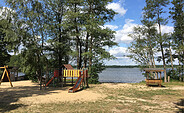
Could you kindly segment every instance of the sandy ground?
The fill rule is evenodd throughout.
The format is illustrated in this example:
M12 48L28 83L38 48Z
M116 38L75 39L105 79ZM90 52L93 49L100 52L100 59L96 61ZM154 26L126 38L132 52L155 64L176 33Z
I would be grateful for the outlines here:
M104 98L107 96L102 94L101 94L93 92L93 91L86 90L80 91L77 93L68 93L68 89L71 87L57 88L50 88L43 90L39 90L39 86L38 83L32 83L32 82L28 80L29 81L22 81L12 82L14 87L11 88L9 83L7 82L3 82L0 87L0 93L1 95L0 100L2 100L5 102L10 102L11 104L20 103L28 105L33 104L51 103L64 102L69 101L69 102L88 101L95 101L98 99ZM8 100L8 98L10 99L12 100Z
M184 87L182 86L166 87L148 87L145 85L133 85L130 83L105 83L100 85L107 87L108 88L120 89L119 88L125 89L130 88L136 88L138 90L143 91L158 90L163 89L164 91L164 89L179 90L184 90Z
M18 106L30 106L27 108L30 108L35 105L46 104L50 103L71 102L69 103L90 102L102 101L107 101L108 103L115 102L115 101L121 103L125 105L131 105L131 106L136 104L139 102L155 104L160 104L157 106L148 106L144 104L139 106L142 109L147 110L153 112L154 109L159 109L159 105L162 110L155 110L155 112L163 113L164 112L171 112L170 110L174 110L172 112L177 111L179 110L177 109L184 109L184 105L178 105L175 103L179 102L179 99L184 100L184 98L182 97L177 97L174 95L155 95L151 98L153 99L148 99L137 97L132 97L128 95L118 95L115 93L119 93L119 89L122 90L135 89L139 91L155 91L163 89L163 90L166 89L175 90L180 92L184 92L184 86L180 86L160 87L148 87L145 85L137 84L139 85L134 85L130 83L105 83L93 85L90 85L90 88L74 93L68 93L68 89L72 87L73 86L63 87L64 88L58 87L51 87L41 90L39 88L39 84L37 83L33 83L29 80L25 81L20 81L12 82L14 87L10 86L9 82L3 82L0 86L0 105L1 103L0 109L4 106L14 106L16 107L12 107L12 110L20 107ZM120 110L113 107L112 110L114 112L130 112L129 108ZM106 99L106 97L110 97L111 96L118 99ZM5 109L7 108L2 108Z

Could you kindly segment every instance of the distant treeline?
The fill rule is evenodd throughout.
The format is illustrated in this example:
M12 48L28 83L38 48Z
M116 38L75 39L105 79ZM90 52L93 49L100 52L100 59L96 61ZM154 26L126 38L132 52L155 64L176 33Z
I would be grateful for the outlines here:
M104 67L109 68L140 68L140 66L138 65L107 65ZM156 65L156 68L163 68L163 65ZM165 66L168 68L171 68L170 65ZM178 67L178 65L174 65L174 67Z

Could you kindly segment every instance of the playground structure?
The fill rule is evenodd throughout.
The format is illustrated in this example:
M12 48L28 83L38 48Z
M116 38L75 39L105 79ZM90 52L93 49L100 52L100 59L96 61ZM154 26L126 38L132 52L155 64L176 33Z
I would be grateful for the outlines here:
M66 86L66 79L67 77L70 78L68 77L72 78L72 86L73 84L73 78L77 78L77 80L74 86L72 87L74 88L69 89L69 91L67 92L72 93L78 90L80 86L82 88L86 85L88 88L88 70L86 69L75 69L69 64L64 64L62 69L58 70L55 69L54 72L54 76L46 83L45 87L49 86L49 84L53 81L54 81L55 78L59 78L62 84L62 86Z
M87 87L88 85L88 80L87 82L88 78L87 80L88 76L88 70L84 70L80 71L78 73L78 70L76 74L79 75L77 80L74 86L72 87L74 88L70 88L68 91L69 93L73 93L78 90L78 89L82 84L82 87L86 85ZM72 72L73 72L73 71L72 70ZM74 70L74 72L75 72L75 71ZM73 75L74 75L74 74L73 73Z
M8 80L10 83L11 87L13 87L12 83L10 79L9 73L7 69L9 69L8 66L3 66L5 67L0 67L0 69L4 69L4 71L2 77L0 81L0 86L5 76L6 75L8 79Z
M149 84L157 84L161 87L162 82L161 77L161 72L164 72L164 69L156 68L144 68L144 70L147 76L146 77L145 82L146 80L146 85L149 86ZM154 76L149 78L149 74L154 74L152 73L156 73L157 76ZM160 78L158 77L158 73L160 73Z

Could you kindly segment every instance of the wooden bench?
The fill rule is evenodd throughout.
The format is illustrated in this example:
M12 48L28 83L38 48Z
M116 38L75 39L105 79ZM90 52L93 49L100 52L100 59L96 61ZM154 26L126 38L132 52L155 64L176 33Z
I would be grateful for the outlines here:
M148 86L150 85L148 84L158 84L161 88L162 80L158 79L145 79L147 87Z
M142 70L144 70L147 76L146 77L145 82L146 80L146 85L149 86L149 84L157 84L161 87L162 82L161 77L161 72L164 72L164 69L156 68L145 68ZM152 78L154 79L149 79L149 74L153 74L154 72L156 75L156 76ZM160 73L160 78L158 77L158 73Z

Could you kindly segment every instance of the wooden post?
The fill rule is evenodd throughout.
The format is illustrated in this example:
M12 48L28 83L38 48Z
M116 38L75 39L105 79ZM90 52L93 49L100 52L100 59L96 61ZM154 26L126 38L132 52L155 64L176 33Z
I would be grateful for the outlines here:
M6 71L4 70L0 83L1 86L1 83L4 77Z
M168 82L170 82L170 76L168 76Z
M155 79L155 75L153 71L151 71L152 76L153 74L153 79Z
M61 71L61 87L63 87L63 83L64 71L62 67L60 71Z
M10 77L6 68L5 67L6 74L7 72L7 77L10 83L11 87L13 87L13 86L11 82Z
M64 86L66 86L66 77L64 77Z
M85 75L85 71L83 70L82 69L83 73L83 82L82 80L83 84L82 86L84 89L85 85L85 79L84 81Z
M72 78L72 86L73 84L73 76Z
M84 79L84 86L86 89L86 83L87 85L86 80L86 70L83 71L85 72Z
M87 86L85 87L89 88L88 81L88 70L86 70L86 84Z
M5 72L10 83L11 87L13 87L13 86L10 79L9 75L7 70L8 66L3 66L5 67L0 67L0 68L4 68L3 76L2 77L0 81L0 86L1 84L1 83L5 75Z
M147 79L149 79L149 73L147 72L146 71L147 75Z

